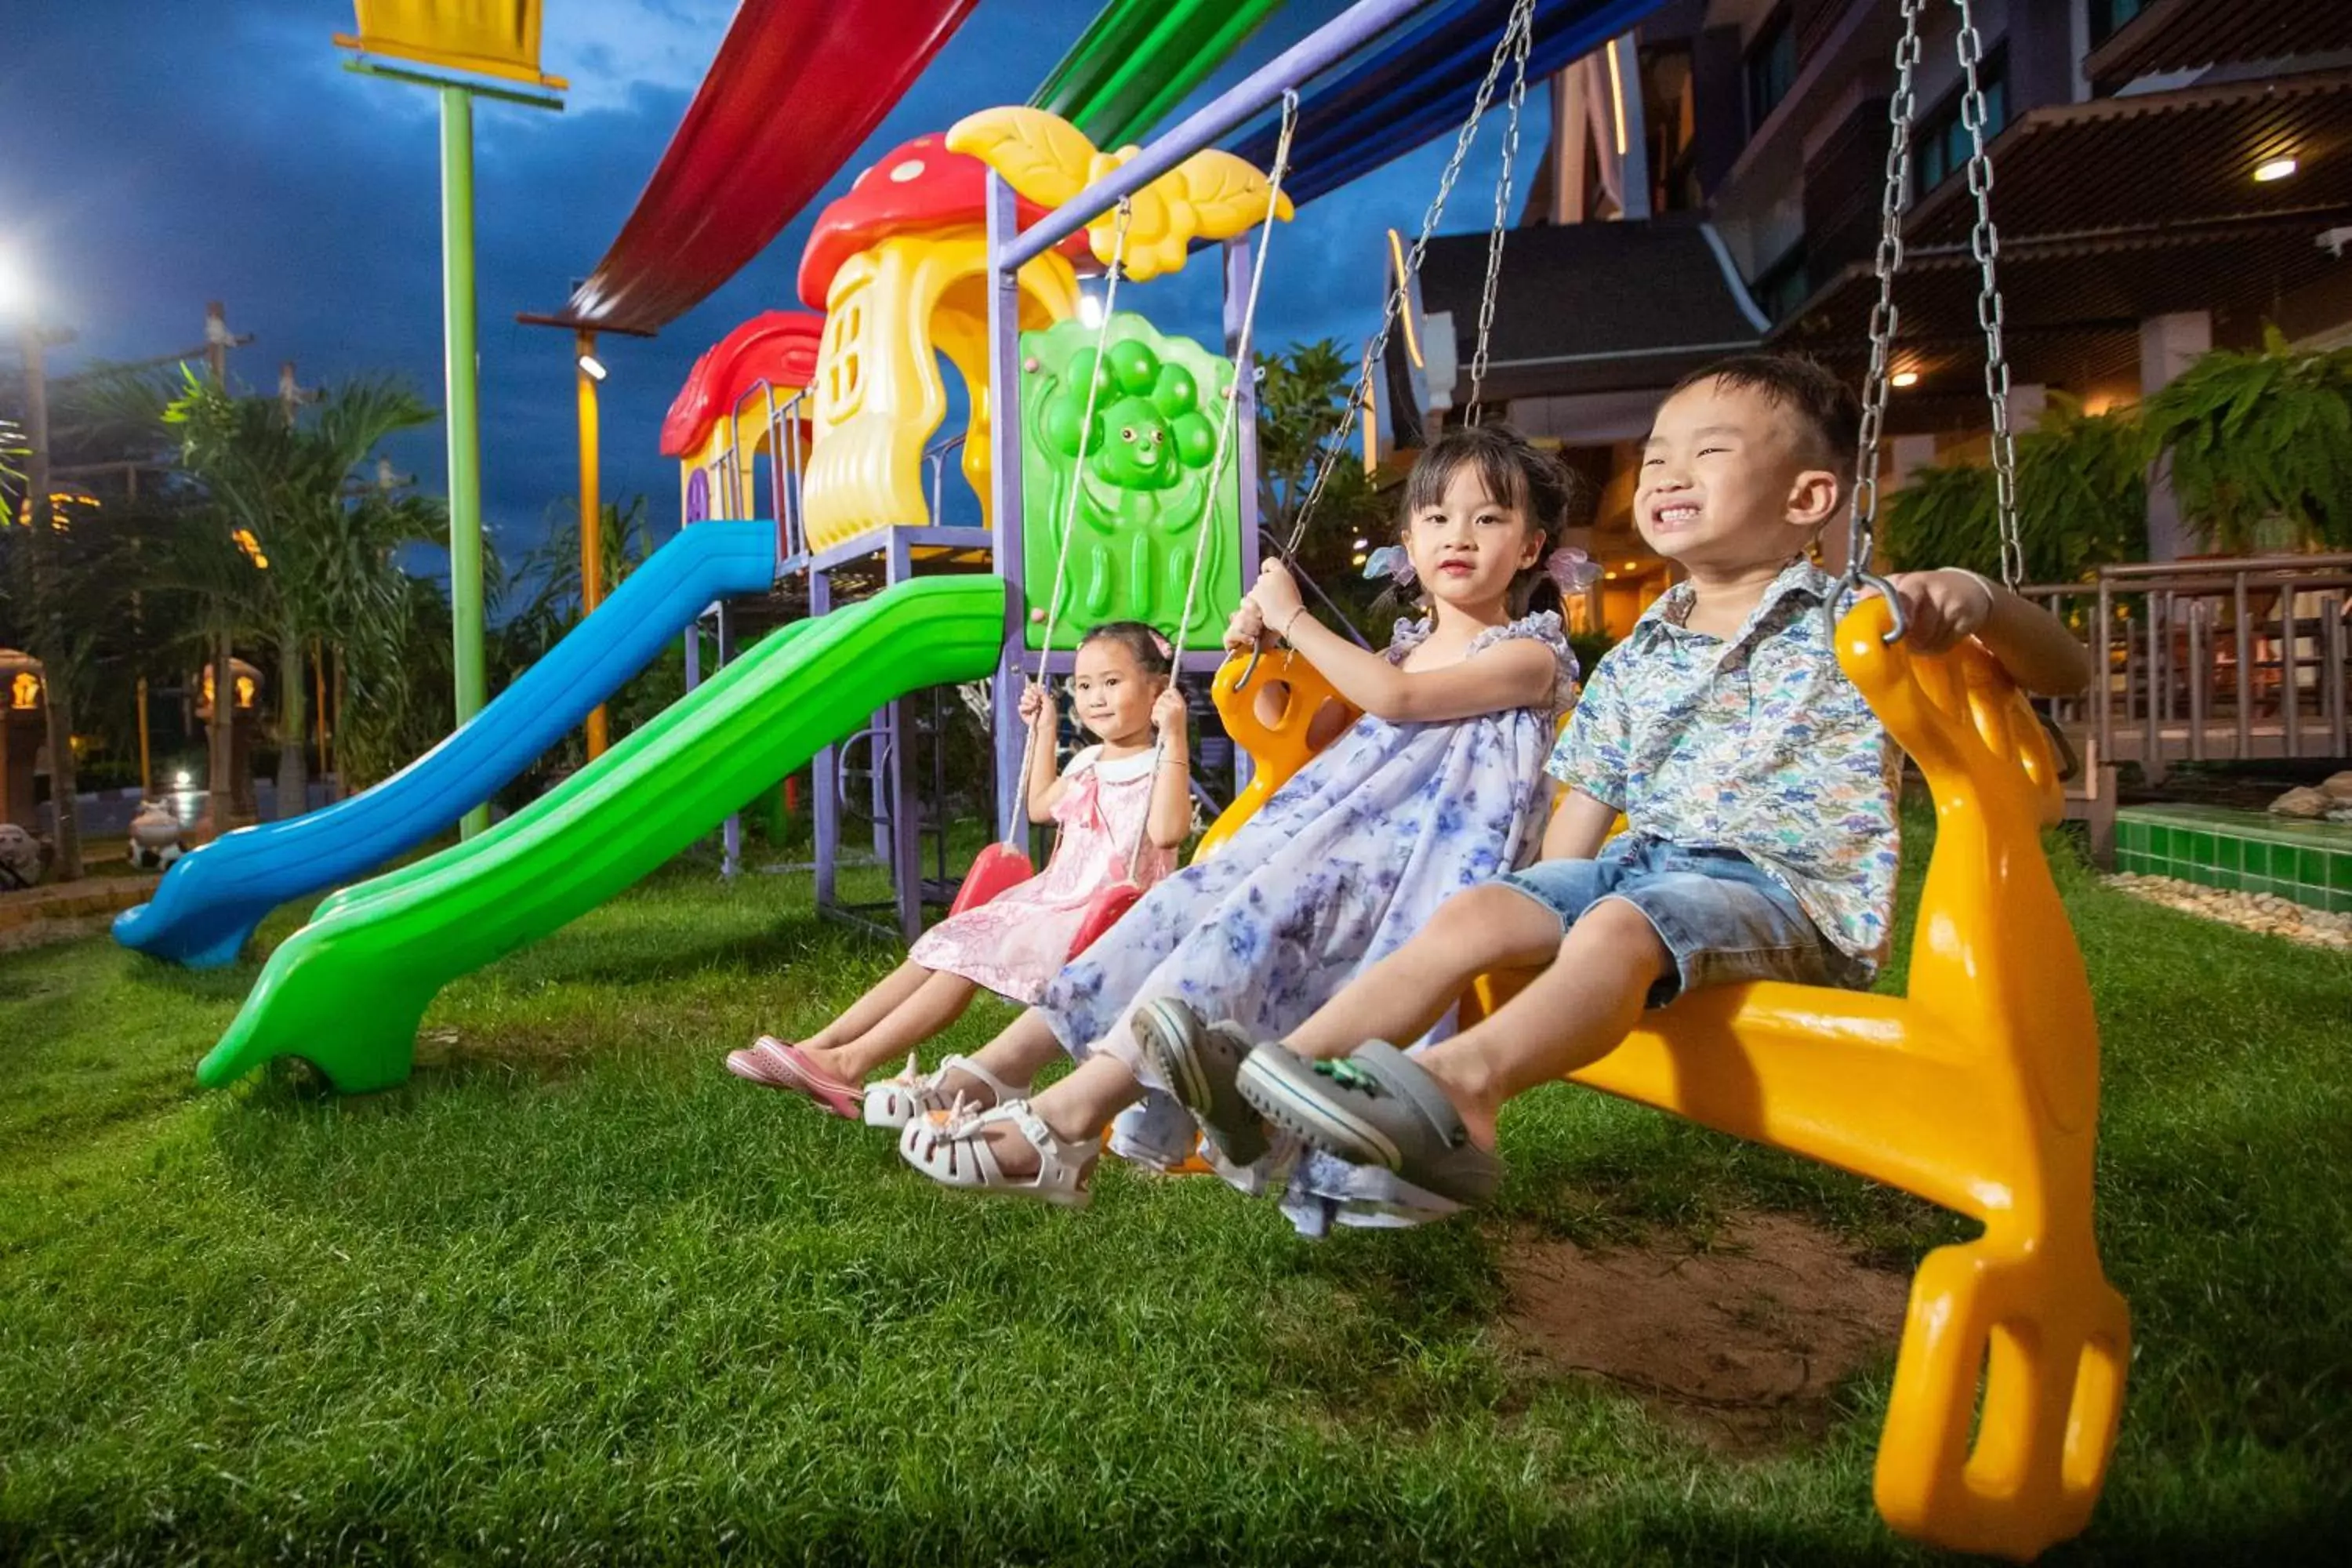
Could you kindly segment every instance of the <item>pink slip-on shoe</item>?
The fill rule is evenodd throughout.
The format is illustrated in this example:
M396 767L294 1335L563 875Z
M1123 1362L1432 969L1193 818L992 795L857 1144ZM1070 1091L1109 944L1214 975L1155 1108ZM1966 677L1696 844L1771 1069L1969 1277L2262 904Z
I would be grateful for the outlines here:
M824 1070L798 1045L762 1036L751 1047L730 1053L725 1061L729 1071L748 1080L801 1094L831 1114L850 1120L859 1120L863 1112L862 1087L844 1080Z

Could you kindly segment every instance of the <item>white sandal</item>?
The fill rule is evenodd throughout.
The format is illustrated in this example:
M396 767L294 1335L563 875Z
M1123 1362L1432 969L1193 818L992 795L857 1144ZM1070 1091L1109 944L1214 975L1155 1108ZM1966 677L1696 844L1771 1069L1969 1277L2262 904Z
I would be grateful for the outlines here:
M896 1131L919 1120L939 1117L949 1111L956 1093L941 1089L940 1083L950 1069L959 1070L989 1088L992 1104L1002 1104L1021 1098L1026 1090L1005 1083L972 1058L959 1055L948 1055L937 1068L926 1074L919 1068L917 1056L911 1051L905 1068L897 1076L866 1086L864 1092L864 1122L869 1126Z
M1012 1099L987 1110L953 1111L944 1120L910 1122L900 1137L900 1154L911 1166L943 1185L966 1190L1036 1198L1061 1206L1083 1208L1092 1201L1089 1179L1102 1152L1099 1141L1063 1141L1034 1112L1025 1100ZM1012 1178L1003 1173L985 1131L988 1126L1008 1123L1037 1151L1040 1167L1033 1178Z

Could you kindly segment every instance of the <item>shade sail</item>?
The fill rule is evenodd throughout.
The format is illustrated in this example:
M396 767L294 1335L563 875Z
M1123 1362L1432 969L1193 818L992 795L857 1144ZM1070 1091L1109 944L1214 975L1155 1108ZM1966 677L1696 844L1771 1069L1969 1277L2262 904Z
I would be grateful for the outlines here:
M647 186L606 255L572 297L560 319L577 326L650 334L689 310L750 262L813 197L880 121L968 15L975 0L743 0L719 53Z
M1140 138L1232 54L1282 0L1111 0L1029 100L1073 122L1099 147L1109 148Z
M1512 8L1511 0L1453 0L1432 10L1339 76L1303 96L1285 192L1300 205L1343 185L1456 128L1467 113ZM1529 86L1632 28L1664 0L1538 0L1528 74ZM1277 135L1272 123L1264 123L1230 145L1236 153L1260 168L1271 163ZM1507 62L1489 110L1496 125L1481 134L1498 134L1511 75Z

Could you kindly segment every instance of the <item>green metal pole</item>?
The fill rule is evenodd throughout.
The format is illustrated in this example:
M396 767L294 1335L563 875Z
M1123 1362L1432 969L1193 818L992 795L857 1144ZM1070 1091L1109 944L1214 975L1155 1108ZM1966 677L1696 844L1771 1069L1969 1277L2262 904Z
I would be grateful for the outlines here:
M480 513L472 115L471 95L460 87L441 88L441 128L448 498L456 722L461 726L474 719L486 700L483 617L483 545ZM467 812L459 824L461 838L469 838L489 826L486 804Z

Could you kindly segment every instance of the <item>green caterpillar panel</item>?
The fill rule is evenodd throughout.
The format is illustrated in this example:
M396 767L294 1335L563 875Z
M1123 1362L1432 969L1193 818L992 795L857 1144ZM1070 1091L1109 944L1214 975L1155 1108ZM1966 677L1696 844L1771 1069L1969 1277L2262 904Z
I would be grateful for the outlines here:
M1094 348L1099 330L1075 320L1022 336L1024 537L1028 648L1041 647L1046 628L1033 612L1046 607L1058 574L1060 599L1054 638L1056 648L1072 648L1089 626L1106 620L1140 619L1176 637L1197 545L1205 552L1185 643L1192 648L1213 646L1240 598L1238 453L1230 450L1213 507L1206 492L1232 366L1192 341L1160 334L1139 314L1117 312L1099 367ZM1094 422L1079 461L1089 376L1096 377ZM1065 518L1074 531L1062 561Z

